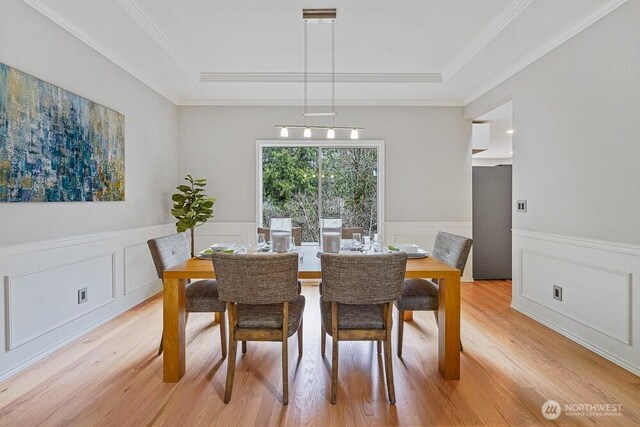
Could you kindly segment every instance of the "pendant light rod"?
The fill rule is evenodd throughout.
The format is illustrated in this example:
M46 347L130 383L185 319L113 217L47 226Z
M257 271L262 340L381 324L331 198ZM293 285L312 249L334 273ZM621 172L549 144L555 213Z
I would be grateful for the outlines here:
M332 110L333 114L332 123L335 128L335 118L336 114L335 109L335 19L331 21L332 29Z
M304 111L303 115L305 116L305 126L307 122L306 119L308 111L308 24L306 20L304 22L304 55Z

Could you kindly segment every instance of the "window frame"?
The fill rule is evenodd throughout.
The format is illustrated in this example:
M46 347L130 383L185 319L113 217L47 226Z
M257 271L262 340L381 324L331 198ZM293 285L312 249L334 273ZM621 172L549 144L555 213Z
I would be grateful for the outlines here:
M256 227L262 227L262 208L263 192L262 169L263 147L310 147L333 148L373 148L377 149L377 212L378 234L384 237L385 225L384 199L385 193L385 140L323 140L312 139L308 140L256 140Z

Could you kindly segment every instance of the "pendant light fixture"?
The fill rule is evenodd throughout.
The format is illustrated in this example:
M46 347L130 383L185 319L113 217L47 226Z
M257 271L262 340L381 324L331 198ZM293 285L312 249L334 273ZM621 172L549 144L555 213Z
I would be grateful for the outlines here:
M304 138L311 138L312 133L312 129L323 130L327 130L326 139L335 139L335 130L340 130L351 131L350 135L351 139L359 139L359 131L364 129L357 127L343 127L335 126L335 121L337 115L335 105L335 28L337 14L336 9L303 9L304 64L304 100L303 109L304 125L276 125L276 128L280 128L280 136L284 138L289 136L288 129L304 129L303 134ZM331 102L331 112L308 112L308 34L307 27L309 23L320 24L330 23L332 27L332 51L331 91L332 89ZM332 126L325 126L307 125L307 117L320 117L322 116L328 116L332 117Z

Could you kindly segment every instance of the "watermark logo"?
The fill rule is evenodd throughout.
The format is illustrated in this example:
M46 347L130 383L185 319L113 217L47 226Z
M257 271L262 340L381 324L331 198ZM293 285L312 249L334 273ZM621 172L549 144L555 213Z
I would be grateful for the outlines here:
M541 410L542 414L545 418L549 420L554 420L560 416L562 409L559 403L553 400L547 400L542 406Z
M618 403L569 403L562 406L557 402L553 400L548 400L541 406L541 412L544 417L549 420L555 420L563 413L568 417L593 417L616 416L622 416L623 405Z

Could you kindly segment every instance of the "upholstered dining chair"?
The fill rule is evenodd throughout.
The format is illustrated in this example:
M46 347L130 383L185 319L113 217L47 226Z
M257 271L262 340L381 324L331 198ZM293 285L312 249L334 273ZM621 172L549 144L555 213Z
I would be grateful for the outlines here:
M186 291L185 324L188 319L189 312L206 312L223 313L220 323L221 354L224 359L227 353L224 313L227 305L218 298L218 292L216 280L200 280L186 285ZM147 243L153 259L158 277L162 280L164 271L169 268L187 260L190 258L190 247L185 233L179 233L149 240ZM158 356L163 352L164 331L163 331L159 347Z
M301 246L302 242L302 228L300 227L292 227L292 237L296 246ZM268 241L270 240L270 229L268 228L258 227L257 229L257 233L260 234L264 234L265 236L265 240Z
M364 234L364 228L362 227L345 227L347 228L342 228L342 239L352 239L354 233L359 233L362 237Z
M404 318L404 311L433 311L437 325L438 321L438 307L439 303L438 290L438 280L414 279L405 279L400 298L395 302L398 310L398 328L397 351L398 357L402 357ZM435 241L432 256L437 259L463 272L473 243L472 239L444 232L438 232ZM462 341L459 347L463 352Z
M288 404L288 338L297 332L298 340L298 353L302 355L303 335L303 316L305 299L298 291L298 255L294 253L278 254L236 254L214 253L212 259L218 282L220 298L227 303L229 323L229 353L224 401L226 404L231 400L235 370L237 347L237 341L282 341L283 406Z
M335 404L337 399L338 377L338 353L339 341L351 341L358 340L384 342L384 362L388 397L391 404L395 404L395 392L394 388L391 345L392 315L393 301L400 297L406 266L407 254L397 253L368 255L334 254L322 254L321 262L323 290L320 299L322 333L321 338L321 350L324 355L326 344L326 333L332 337L332 360L331 403Z

